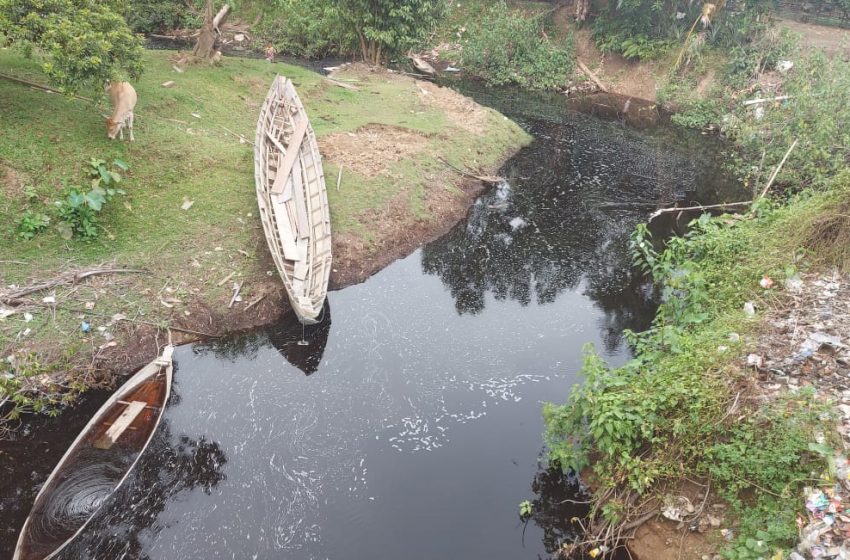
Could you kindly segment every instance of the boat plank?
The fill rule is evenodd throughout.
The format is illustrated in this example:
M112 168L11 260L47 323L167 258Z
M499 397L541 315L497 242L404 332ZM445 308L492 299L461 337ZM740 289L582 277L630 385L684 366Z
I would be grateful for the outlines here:
M109 449L116 442L123 432L127 430L136 418L149 404L144 401L132 401L113 424L109 428L102 438L95 442L94 446L100 449Z
M288 177L291 172L309 123L307 119L305 118L299 120L296 124L293 134L288 143L288 149L283 149L279 142L272 137L277 147L282 150L285 155L282 163L278 171L278 177L272 187L272 193L282 193L284 186L284 181L279 179Z

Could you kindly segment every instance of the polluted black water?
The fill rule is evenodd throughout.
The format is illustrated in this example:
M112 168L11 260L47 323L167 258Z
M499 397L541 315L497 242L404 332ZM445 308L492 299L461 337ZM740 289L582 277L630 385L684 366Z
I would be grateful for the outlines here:
M106 500L93 522L60 558L239 559L324 559L547 558L574 533L569 518L582 513L564 501L578 491L573 480L546 469L541 402L565 400L581 366L584 345L590 343L615 366L630 358L622 330L646 328L654 311L650 288L631 272L627 247L628 234L656 207L682 202L740 199L718 165L718 145L707 138L660 127L640 130L568 109L562 100L544 100L518 106L502 97L498 108L524 125L536 139L501 169L506 181L476 201L467 219L444 236L358 285L330 293L323 324L306 329L304 346L300 324L289 322L226 340L177 348L174 392L154 441L122 488ZM61 419L36 422L19 441L0 446L0 514L9 522L0 539L0 557L8 557L40 484L104 396L94 394L83 406L65 413ZM520 519L518 504L532 500L535 514L526 522Z

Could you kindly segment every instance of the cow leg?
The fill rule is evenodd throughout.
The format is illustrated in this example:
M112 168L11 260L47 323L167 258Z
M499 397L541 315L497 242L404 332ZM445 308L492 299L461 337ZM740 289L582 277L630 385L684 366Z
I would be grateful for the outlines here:
M123 129L124 127L122 122L120 125L119 123L119 139L123 141Z
M129 134L129 138L132 143L134 140L133 130L134 116L133 112L129 112L127 119Z

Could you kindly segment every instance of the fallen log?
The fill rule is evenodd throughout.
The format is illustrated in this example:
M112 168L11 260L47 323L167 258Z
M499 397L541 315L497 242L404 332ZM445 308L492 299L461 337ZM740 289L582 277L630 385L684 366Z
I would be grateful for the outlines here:
M92 276L109 274L130 273L148 273L144 270L112 268L96 268L92 269L69 272L52 279L8 292L0 293L0 301L8 304L12 304L28 295L56 287L60 285L77 284L84 279Z
M599 79L582 61L577 59L577 63L582 72L586 74L591 81L602 91L608 94L609 90Z
M436 158L447 166L463 176L481 181L488 184L495 184L506 180L502 177L498 176L482 176L467 172L453 165L441 157Z
M749 200L751 201L745 201L708 205L700 205L688 207L675 207L656 210L650 216L647 223L648 223L659 216L666 213L673 213L691 211L715 209L720 209L750 205L755 201Z

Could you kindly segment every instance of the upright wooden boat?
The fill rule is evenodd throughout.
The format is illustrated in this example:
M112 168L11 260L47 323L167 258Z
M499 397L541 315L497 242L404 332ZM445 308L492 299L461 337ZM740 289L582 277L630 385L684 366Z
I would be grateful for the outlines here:
M173 370L172 357L173 346L166 346L161 356L143 368L132 377L105 403L72 444L41 489L20 534L13 560L41 560L53 558L78 534L82 531L102 504L124 481L149 443L159 423L170 394Z
M274 80L260 112L255 139L255 178L260 214L269 248L289 296L291 304L300 321L305 324L314 324L319 321L326 295L331 268L331 238L330 219L325 182L316 138L303 106L290 80L278 75Z

